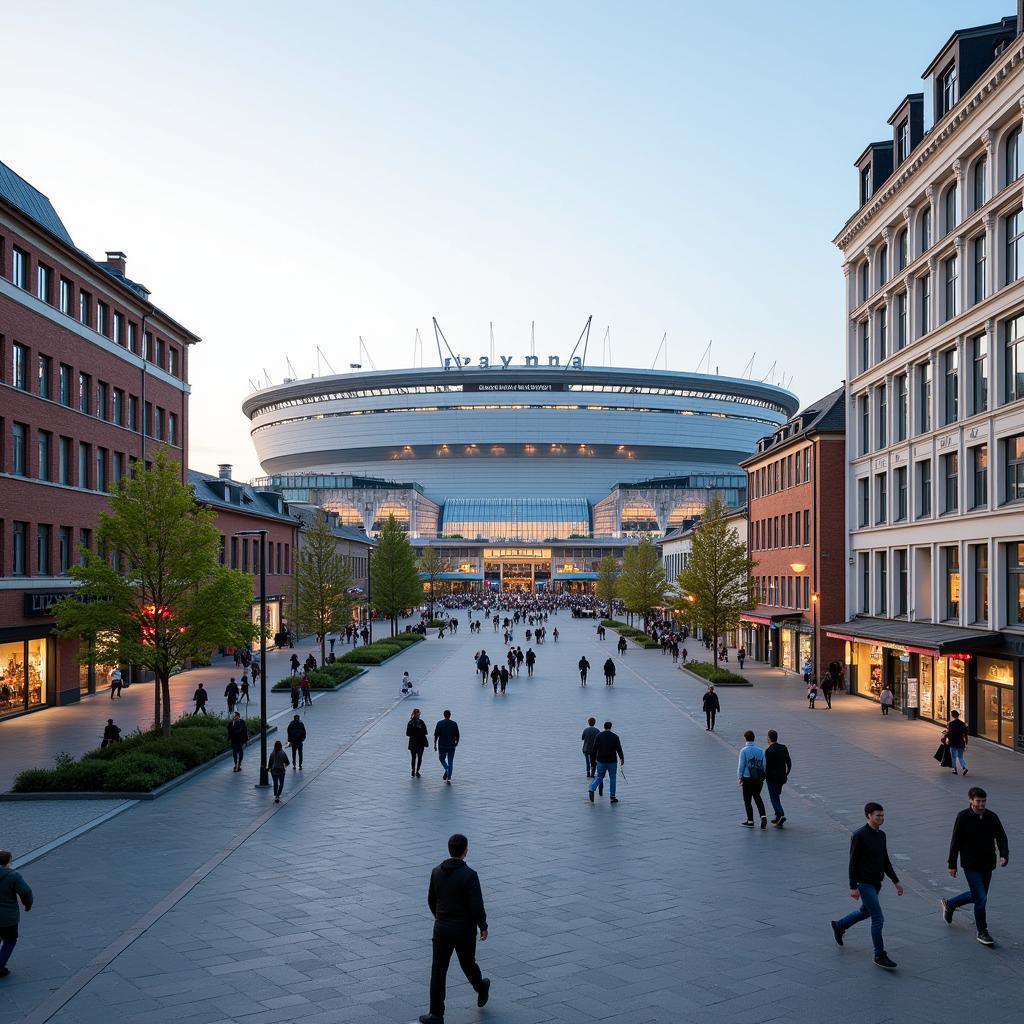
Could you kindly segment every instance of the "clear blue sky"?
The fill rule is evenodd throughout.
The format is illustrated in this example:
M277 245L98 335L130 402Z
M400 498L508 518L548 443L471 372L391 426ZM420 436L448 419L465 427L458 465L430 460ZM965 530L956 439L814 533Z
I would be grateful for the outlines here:
M774 361L805 402L836 387L843 375L842 273L832 239L856 205L854 159L869 141L888 137L887 118L953 30L1014 13L1012 0L830 3L455 3L103 2L85 5L39 1L3 7L5 103L0 158L51 197L78 245L100 258L107 248L127 251L129 274L153 289L153 300L205 338L192 354L192 459L197 470L232 461L240 477L259 472L239 405L263 370L279 382L288 354L301 376L314 372L318 344L337 370L355 360L358 334L365 338L379 368L410 365L417 326L432 357L431 315L436 315L456 350L486 354L491 320L499 352L522 356L535 319L538 352L567 354L588 315L594 314L591 356L598 361L606 325L618 365L650 365L663 332L669 332L669 367L694 369L709 338L720 373L739 375L755 352L754 376L763 377Z

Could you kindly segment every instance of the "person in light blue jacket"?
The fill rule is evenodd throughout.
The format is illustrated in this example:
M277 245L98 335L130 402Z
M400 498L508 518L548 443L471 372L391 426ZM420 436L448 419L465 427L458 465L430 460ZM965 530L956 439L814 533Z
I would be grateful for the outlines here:
M737 773L738 783L741 787L746 817L740 824L748 828L754 829L752 801L758 808L762 830L767 829L767 815L761 793L765 777L765 754L763 749L755 744L755 733L749 730L744 733L745 744L739 754Z

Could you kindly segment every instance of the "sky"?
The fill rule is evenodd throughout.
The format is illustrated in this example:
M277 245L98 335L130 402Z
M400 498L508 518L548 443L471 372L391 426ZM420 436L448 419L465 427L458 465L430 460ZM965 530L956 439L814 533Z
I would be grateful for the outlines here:
M709 341L711 372L785 383L806 403L839 387L844 368L843 275L833 239L857 205L854 161L868 142L892 137L886 120L954 30L1015 13L1012 0L862 0L858 3L556 2L206 2L0 0L6 98L0 113L0 159L50 197L77 245L101 260L106 249L127 252L129 276L151 288L153 301L204 339L191 350L190 466L207 472L228 461L240 480L260 474L240 404L256 383L292 376L346 370L358 357L360 335L378 369L411 366L418 328L428 366L437 362L431 320L435 315L455 351L487 355L492 322L497 350L522 361L535 323L536 353L567 356L589 315L594 317L587 362L601 362L607 329L613 366L651 366L666 332L669 369L696 370Z

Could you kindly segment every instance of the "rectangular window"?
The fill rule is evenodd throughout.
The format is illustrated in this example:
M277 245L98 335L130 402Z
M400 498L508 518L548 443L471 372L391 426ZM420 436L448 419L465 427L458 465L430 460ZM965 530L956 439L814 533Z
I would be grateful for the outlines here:
M286 542L284 547L285 553L284 559L285 563L285 568L284 573L289 576L291 572L290 565L290 545Z
M62 406L69 407L72 405L72 388L73 372L71 367L65 364L60 364L59 369L59 377L58 381L59 389L59 401Z
M909 119L905 118L899 124L896 131L897 153L897 165L901 164L906 160L909 155L910 147L910 140Z
M1021 277L1024 272L1024 211L1018 210L1004 218L1005 244L1005 284L1009 284Z
M919 417L918 415L918 433L930 432L932 423L931 411L932 391L932 369L930 361L917 365Z
M50 357L43 355L38 355L38 394L40 398L48 399L52 398L51 391L52 363Z
M971 546L971 556L974 578L974 596L972 621L978 623L987 623L989 616L989 598L988 593L989 585L988 544L976 544Z
M52 304L52 287L53 273L50 268L41 263L37 263L37 273L36 296L42 301L48 304Z
M958 314L958 258L954 256L943 261L944 297L944 322L950 320Z
M1004 465L1006 484L1005 498L1006 502L1015 502L1024 500L1024 433L1006 439L1004 443Z
M898 616L906 616L908 612L908 554L907 549L896 549L894 553L896 580L896 586L894 608L894 614Z
M883 360L887 357L888 351L888 334L887 309L884 305L878 312L878 355L879 361Z
M871 196L871 166L869 165L862 169L860 179L860 205L864 205Z
M80 290L79 295L79 319L82 324L87 326L91 326L91 298L90 294L84 291Z
M62 276L59 282L59 306L60 312L70 316L72 314L73 286L72 282Z
M95 489L104 493L107 491L109 482L108 475L108 453L107 449L101 447L97 447L96 454L96 472Z
M944 423L948 424L956 422L958 418L958 372L959 368L958 351L955 347L943 352L941 356L942 360L944 384Z
M876 525L880 525L886 523L887 519L887 474L883 472L876 475Z
M109 311L108 306L101 301L97 301L97 315L96 330L104 336L108 335Z
M879 552L876 554L877 564L877 580L878 584L877 605L878 614L883 615L887 614L887 552Z
M803 534L803 545L810 545L810 511L805 508L803 521L804 525Z
M124 319L123 314L115 311L113 315L113 339L116 344L124 346Z
M895 299L896 307L896 346L897 350L901 350L906 347L908 341L907 308L907 291L902 291L896 295Z
M916 468L917 478L917 489L918 495L917 500L918 518L930 517L932 510L932 484L931 461L925 460L918 463Z
M877 402L878 424L877 435L879 448L884 449L888 445L887 430L887 416L888 412L887 401L887 389L885 384L880 384L877 389Z
M60 574L65 574L69 572L72 564L73 532L71 528L66 526L59 527L59 547L58 551L59 557L58 570Z
M858 485L859 527L868 527L870 520L870 504L869 481L866 477L859 479Z
M114 483L120 483L124 477L125 471L125 457L124 453L118 452L113 453L113 462L112 479Z
M954 62L939 76L939 107L936 118L937 120L950 111L957 101L957 70Z
M28 439L28 426L22 423L14 422L12 426L12 471L14 475L26 476L28 472L28 453L27 449Z
M13 521L12 548L12 574L16 576L23 576L27 574L28 526L28 522Z
M86 443L80 441L78 452L78 487L88 489L89 487L89 468L91 456L90 446Z
M973 295L974 304L980 302L986 297L986 280L987 266L986 239L985 235L980 235L973 240L972 244L974 280Z
M897 271L901 271L906 268L908 255L908 233L907 229L903 229L897 237Z
M249 571L249 542L248 538L242 538L241 543L242 562L241 569L244 573Z
M957 207L958 190L955 184L948 188L944 195L943 207L944 215L943 236L948 235L958 224Z
M138 398L133 395L128 395L128 428L137 432L139 429Z
M932 242L932 210L930 206L925 208L920 217L920 244L919 255L923 255L931 246Z
M135 324L129 321L127 325L127 346L129 350L134 353L137 353L137 328Z
M154 412L154 429L153 436L158 440L163 440L164 436L164 410L159 407L155 407Z
M92 530L85 528L81 528L79 532L79 543L81 548L90 551L92 550ZM80 564L84 564L85 560L84 556L80 551L79 558Z
M1007 403L1024 398L1024 316L1018 316L1005 322L1003 326L1004 338L1005 372L1005 399Z
M986 334L982 334L970 339L970 348L972 359L972 414L978 414L986 411L988 406L988 339Z
M864 615L870 613L870 555L865 552L859 555L861 585L860 587L861 611Z
M27 290L29 285L29 254L16 247L12 249L12 282L19 288Z
M91 376L80 371L79 376L79 394L78 398L79 402L78 406L80 411L87 414L91 413Z
M96 415L101 419L107 419L108 409L108 385L104 382L98 381L96 387Z
M149 361L152 361L153 346L151 341L153 341L151 332L145 331L143 337L143 358Z
M920 300L919 309L919 324L918 337L925 335L931 330L931 285L930 274L924 274L918 280L918 288Z
M869 348L870 344L869 337L869 325L866 319L859 324L861 371L866 371L870 365L870 353Z
M113 422L122 426L124 425L124 393L122 389L114 388L112 394L112 402L111 417Z
M29 391L29 349L15 341L12 345L12 383L15 388L24 391Z
M888 256L889 258L888 246L883 244L879 250L878 263L878 277L879 287L883 287L887 283L888 277Z
M36 527L37 545L37 575L51 575L51 561L50 552L52 536L52 526L41 524Z
M974 204L973 208L976 212L987 202L987 195L986 179L987 171L987 159L983 157L974 163L973 178L973 194Z
M908 482L907 478L908 472L906 467L899 467L895 471L896 507L895 521L900 522L906 520L908 512Z
M908 405L908 389L907 374L900 374L895 379L896 401L896 409L895 438L899 443L907 439Z
M988 500L987 490L988 482L988 444L982 444L970 448L972 469L972 500L971 507L975 509L987 506Z
M860 428L860 442L859 451L862 456L870 451L870 417L869 400L867 395L861 395L858 399L859 418Z
M177 446L179 442L178 437L178 419L176 414L172 412L168 412L167 417L167 442L171 445Z
M231 540L231 553L230 566L233 570L238 568L238 538L232 535Z
M863 302L867 300L870 294L870 265L868 261L865 261L861 264L859 274L860 284L859 289L860 297L860 301Z
M37 429L37 479L48 482L52 479L51 472L52 433Z
M176 377L180 377L179 362L179 350L173 346L169 348L169 360L168 369L171 374Z
M66 486L73 486L72 471L72 439L67 437L62 436L59 440L59 455L58 478L59 483Z
M944 572L944 620L959 620L961 581L959 551L959 546L948 546L941 549L942 553Z
M958 453L954 452L941 456L943 488L943 514L951 513L958 510Z
M165 342L163 338L158 337L156 341L156 364L162 368L165 368Z
M1007 626L1024 626L1024 543L1010 543L1005 546L1007 570Z

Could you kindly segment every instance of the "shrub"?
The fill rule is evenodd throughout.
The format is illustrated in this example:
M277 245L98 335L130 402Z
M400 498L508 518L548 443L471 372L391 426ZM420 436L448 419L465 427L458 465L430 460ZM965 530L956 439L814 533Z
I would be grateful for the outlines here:
M169 738L160 738L147 743L144 752L146 756L150 755L178 760L188 770L216 757L228 746L225 726L225 734L223 738L216 738L201 731L200 736L173 735Z
M326 665L321 669L309 674L310 688L314 690L329 690L358 674L361 670L357 665L350 663L346 664L340 661ZM277 692L290 691L293 677L289 676L282 679L275 683L272 689Z
M186 770L185 765L177 759L157 756L141 752L132 752L115 760L109 767L103 789L112 792L145 792L171 781Z
M751 681L746 677L722 668L717 668L711 663L689 661L685 666L686 669L715 685L735 685L752 686Z
M377 665L389 658L401 652L404 647L400 644L395 644L381 641L367 646L356 648L348 652L339 660L343 663L362 665Z
M426 626L429 628L439 628L443 626L447 627L448 623L447 620L439 619L434 618L427 621Z
M13 788L14 792L98 791L103 789L106 776L111 766L109 762L88 758L79 763L74 763L50 770L38 769L23 770L17 777Z
M392 637L388 637L384 642L391 644L411 645L424 640L424 635L417 633L399 633Z

